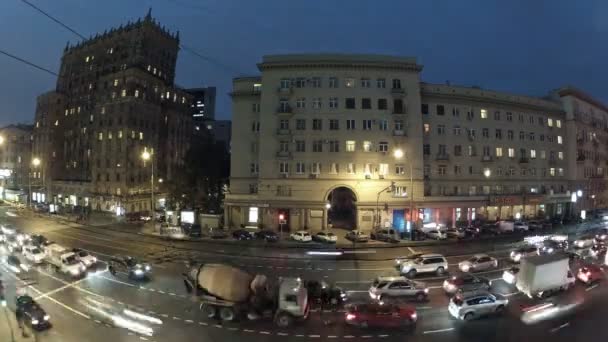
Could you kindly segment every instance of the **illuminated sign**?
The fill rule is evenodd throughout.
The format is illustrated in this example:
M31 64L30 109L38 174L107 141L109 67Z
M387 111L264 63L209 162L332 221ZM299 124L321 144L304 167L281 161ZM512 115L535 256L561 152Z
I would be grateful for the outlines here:
M12 172L12 170L10 169L0 169L0 178L7 178L11 176Z

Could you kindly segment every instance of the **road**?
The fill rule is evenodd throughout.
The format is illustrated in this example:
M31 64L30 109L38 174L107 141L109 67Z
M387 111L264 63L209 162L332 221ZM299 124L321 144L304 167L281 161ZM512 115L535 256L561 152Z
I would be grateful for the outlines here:
M27 293L35 297L51 316L54 328L31 337L42 341L82 341L85 335L87 341L227 341L245 338L249 341L323 340L442 341L529 341L535 338L550 338L554 341L570 341L574 338L600 342L608 339L608 328L600 324L607 313L608 286L587 287L579 284L573 289L551 300L556 306L571 308L561 316L530 325L522 323L522 308L540 303L524 296L501 279L502 270L510 266L507 260L509 251L518 243L483 243L469 242L453 246L387 249L370 247L364 253L349 256L352 260L329 256L309 256L303 248L277 249L236 245L164 241L111 228L95 228L63 223L10 210L0 206L0 223L10 223L29 233L42 233L50 239L66 246L83 248L97 256L100 261L86 278L74 280L59 274L45 266L38 266L17 275L0 266L9 305L7 313L12 314L15 290L27 282ZM448 299L439 288L446 277L428 276L417 277L430 287L429 300L423 303L410 303L418 308L419 323L413 333L390 330L364 330L343 324L343 313L339 311L323 312L314 307L309 320L287 330L283 330L266 321L223 324L203 318L194 299L186 294L181 279L185 260L192 259L205 262L224 262L271 276L295 276L332 282L347 290L351 301L366 298L371 279L380 275L396 275L393 258L397 255L407 255L413 252L440 252L448 256L449 271L454 271L457 263L480 251L485 251L499 259L499 269L481 274L493 281L492 290L509 297L508 311L500 317L492 317L464 324L451 318L447 311ZM135 282L120 274L113 276L106 271L105 259L114 254L129 254L152 263L154 274L149 281ZM93 304L100 302L111 308L112 312L122 312L126 309L160 320L162 324L147 324L154 332L123 328L96 310ZM10 341L10 331L4 316L0 314L0 340ZM21 333L11 322L17 336Z

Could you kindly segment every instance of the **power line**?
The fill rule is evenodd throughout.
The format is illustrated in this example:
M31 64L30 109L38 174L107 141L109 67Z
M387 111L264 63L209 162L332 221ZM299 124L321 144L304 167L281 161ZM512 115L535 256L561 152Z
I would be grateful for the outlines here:
M81 39L86 40L86 38L82 35L70 27L41 9L33 4L26 0L20 0L24 3L35 9L35 10L39 12L56 23L68 30L81 38Z
M35 64L24 59L20 57L14 55L2 50L0 50L0 54L2 54L21 62L30 66L58 77L58 74L50 70Z

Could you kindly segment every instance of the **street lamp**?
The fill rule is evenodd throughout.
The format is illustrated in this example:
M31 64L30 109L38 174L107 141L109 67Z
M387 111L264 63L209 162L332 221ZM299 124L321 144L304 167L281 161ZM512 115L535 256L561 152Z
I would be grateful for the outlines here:
M397 149L393 152L393 157L394 155L395 159L400 159L402 158L404 154L403 150L399 149Z
M154 194L154 161L152 160L153 154L146 149L142 154L141 157L144 161L144 166L146 161L150 161L151 169L151 217L151 221L154 222L155 216Z
M5 140L5 138L4 137L0 135L0 145L4 145L3 144Z
M331 205L328 201L325 205L325 208L329 210L330 208L331 210Z
M38 158L36 157L32 159L30 169L28 180L29 187L28 206L31 207L32 201L32 187L31 183L32 167L36 168L41 164L41 160Z
M491 170L489 168L485 168L484 171L484 173L483 173L486 178L489 178L491 175Z

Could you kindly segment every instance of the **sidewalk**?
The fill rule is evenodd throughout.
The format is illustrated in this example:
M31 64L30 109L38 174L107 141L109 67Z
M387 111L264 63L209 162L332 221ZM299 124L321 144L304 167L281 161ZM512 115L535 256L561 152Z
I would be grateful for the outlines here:
M22 333L17 324L14 313L7 308L0 308L0 341L5 342L14 342L31 341L35 341L34 336L29 335L29 338L23 338Z

